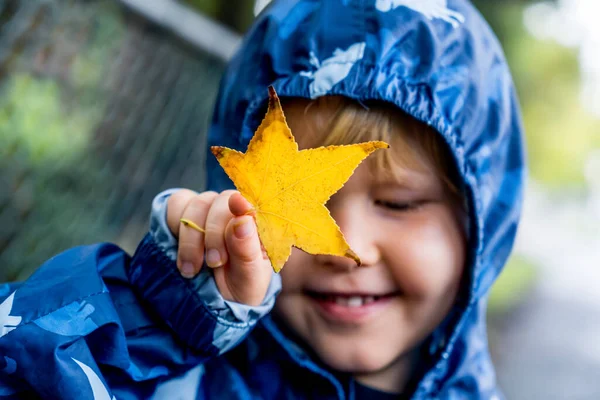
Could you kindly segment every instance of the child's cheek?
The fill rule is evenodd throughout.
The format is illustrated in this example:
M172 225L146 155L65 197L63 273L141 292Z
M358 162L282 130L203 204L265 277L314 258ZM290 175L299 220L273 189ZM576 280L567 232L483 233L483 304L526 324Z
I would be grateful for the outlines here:
M389 256L394 276L406 296L416 299L422 299L440 296L454 289L460 279L464 265L465 253L464 239L458 226L453 217L446 212L435 212L431 211L430 215L412 221L408 230L411 234L404 236L404 240L396 242L395 246L388 247L395 253Z

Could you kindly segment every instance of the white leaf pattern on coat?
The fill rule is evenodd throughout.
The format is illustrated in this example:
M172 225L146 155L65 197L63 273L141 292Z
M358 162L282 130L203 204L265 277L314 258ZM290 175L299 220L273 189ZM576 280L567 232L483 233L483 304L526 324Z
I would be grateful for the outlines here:
M22 317L18 316L10 316L12 310L14 298L16 291L6 298L2 304L0 304L0 338L16 328L22 321Z
M451 24L455 28L465 21L465 17L461 14L448 8L447 4L447 0L376 0L376 9L382 12L387 12L396 8L403 6L411 9L422 14L430 20L437 19L441 19Z
M310 97L314 99L327 93L336 84L346 78L354 64L358 61L363 58L366 42L358 42L348 47L345 51L338 48L334 51L332 56L320 62L313 52L310 52L310 63L317 69L314 71L306 71L300 72L300 75L313 79L309 87L310 93Z
M200 381L204 374L204 365L200 364L186 372L183 376L168 380L158 385L151 400L194 400L198 398L198 389L200 386Z
M95 311L95 307L84 300L81 302L76 301L61 308L34 321L36 325L43 329L56 334L67 336L85 336L97 329L98 325L92 320L91 316Z
M93 394L95 400L117 400L114 396L111 399L109 392L93 369L81 362L73 358L71 359L76 362L86 375L91 387Z

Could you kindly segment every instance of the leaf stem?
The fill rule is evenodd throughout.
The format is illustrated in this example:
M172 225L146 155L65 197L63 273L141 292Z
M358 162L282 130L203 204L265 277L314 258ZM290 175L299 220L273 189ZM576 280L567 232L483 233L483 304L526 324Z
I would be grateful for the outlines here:
M206 233L206 231L193 222L189 220L182 218L180 220L181 224L182 223L187 227L189 227L193 229L202 233Z

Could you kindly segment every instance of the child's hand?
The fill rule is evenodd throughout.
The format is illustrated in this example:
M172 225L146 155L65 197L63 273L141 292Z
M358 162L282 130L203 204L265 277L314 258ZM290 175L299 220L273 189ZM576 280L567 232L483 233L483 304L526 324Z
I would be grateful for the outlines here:
M179 190L168 199L167 210L167 221L169 228L179 242L177 265L183 276L190 278L196 275L202 266L205 254L207 265L214 268L214 275L218 288L225 299L254 306L261 304L269 286L273 268L261 247L254 218L246 213L252 212L252 207L239 192L232 190L225 191L219 194L212 192L197 193L189 190ZM191 222L204 229L204 233L182 223L182 218Z

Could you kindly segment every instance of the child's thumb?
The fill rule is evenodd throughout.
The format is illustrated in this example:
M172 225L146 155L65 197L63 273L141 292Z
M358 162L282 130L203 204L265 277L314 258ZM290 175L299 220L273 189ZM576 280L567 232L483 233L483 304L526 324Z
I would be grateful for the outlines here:
M272 273L272 268L269 261L264 257L257 231L256 225L253 217L249 215L245 215L232 218L226 229L225 238L230 261L222 268L215 270L215 277L222 294L227 298L227 293L234 301L254 306L261 305L269 285Z

